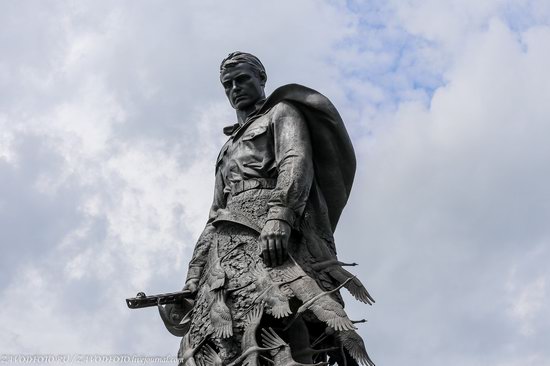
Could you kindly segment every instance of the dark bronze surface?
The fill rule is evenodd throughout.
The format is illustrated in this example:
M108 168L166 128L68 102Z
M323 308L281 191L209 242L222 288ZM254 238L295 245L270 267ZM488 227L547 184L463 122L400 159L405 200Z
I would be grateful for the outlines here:
M180 302L184 299L189 299L193 297L192 292L187 290L169 293L152 295L147 296L142 292L138 293L135 298L130 298L126 299L127 306L132 309L136 309L148 307L153 307L159 305L173 304L179 302Z
M164 324L172 334L183 337L179 353L182 365L273 365L280 366L303 365L373 365L355 325L364 321L351 321L345 311L340 289L345 288L358 300L370 305L374 300L359 279L342 267L358 265L340 261L337 257L333 234L352 187L356 164L354 150L342 120L333 104L320 93L301 85L293 84L281 87L266 98L264 91L267 75L261 62L253 55L236 51L223 61L220 68L220 80L230 104L236 111L237 122L223 130L228 137L215 163L215 192L206 227L198 240L190 263L185 286L182 292L151 296L138 296L127 301L129 307L137 308L157 305Z

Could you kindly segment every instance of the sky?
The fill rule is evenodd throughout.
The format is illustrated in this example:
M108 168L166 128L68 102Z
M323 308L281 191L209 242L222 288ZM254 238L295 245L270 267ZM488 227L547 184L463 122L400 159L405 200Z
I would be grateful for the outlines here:
M257 1L93 0L0 0L0 354L114 354L175 355L180 341L165 330L155 309L129 310L123 300L139 292L154 293L177 291L183 286L190 254L207 218L213 192L214 160L225 139L221 129L236 120L219 83L219 62L236 49L258 55L268 71L267 93L286 83L301 83L329 96L344 119L357 153L358 168L352 194L335 234L340 260L360 262L353 269L377 301L371 308L346 295L346 307L351 318L368 320L359 330L376 365L550 366L550 157L550 2L543 0L487 0Z

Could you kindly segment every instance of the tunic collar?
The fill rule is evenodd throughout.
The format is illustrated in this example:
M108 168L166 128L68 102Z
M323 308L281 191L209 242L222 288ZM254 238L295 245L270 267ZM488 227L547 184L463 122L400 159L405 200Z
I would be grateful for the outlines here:
M242 125L238 123L224 127L223 129L223 133L228 136L230 136L234 135L239 131L250 124L252 121L261 116L265 114L265 112L261 114L257 114L262 108L266 100L267 99L261 99L260 101L255 104L255 111L250 114Z

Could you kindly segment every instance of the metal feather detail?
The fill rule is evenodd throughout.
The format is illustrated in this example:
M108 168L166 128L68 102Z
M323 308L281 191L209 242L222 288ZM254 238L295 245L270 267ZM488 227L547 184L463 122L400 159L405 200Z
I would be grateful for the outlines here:
M262 341L263 345L267 348L271 347L275 349L275 350L270 351L271 356L273 357L274 365L281 366L301 366L312 365L321 366L328 365L328 362L322 362L314 364L306 364L300 363L294 360L292 356L290 346L284 340L279 337L275 331L271 328L268 329L270 330L262 329Z
M299 308L293 320L285 327L286 331L294 321L306 310L311 310L316 316L320 320L324 322L336 330L351 330L356 329L352 322L348 317L343 308L339 303L329 296L337 291L354 278L349 278L333 290L327 291L322 291L316 283L310 277L305 277L289 285L295 294L303 303Z
M222 338L227 338L233 335L233 325L231 312L229 308L225 302L225 291L221 290L217 290L214 300L210 309L210 325L215 336Z

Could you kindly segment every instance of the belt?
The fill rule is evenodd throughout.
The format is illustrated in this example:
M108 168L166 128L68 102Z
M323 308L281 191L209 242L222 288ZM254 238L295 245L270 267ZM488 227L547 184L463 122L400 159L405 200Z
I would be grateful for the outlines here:
M277 180L272 178L250 178L252 179L238 181L231 184L231 195L235 196L245 191L253 189L272 189L276 187Z

